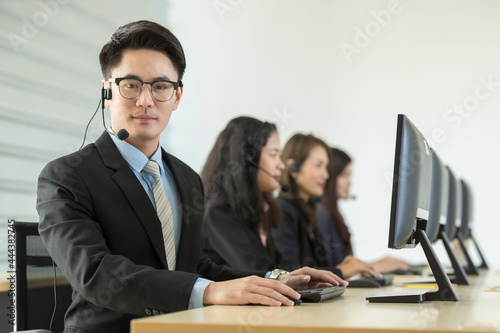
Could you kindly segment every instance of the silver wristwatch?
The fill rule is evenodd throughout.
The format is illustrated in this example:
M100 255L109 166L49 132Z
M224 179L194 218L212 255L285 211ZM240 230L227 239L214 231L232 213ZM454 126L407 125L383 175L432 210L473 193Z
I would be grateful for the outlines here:
M279 269L274 269L269 276L270 279L272 279L276 280L280 275L284 274L288 274L289 272L285 270Z

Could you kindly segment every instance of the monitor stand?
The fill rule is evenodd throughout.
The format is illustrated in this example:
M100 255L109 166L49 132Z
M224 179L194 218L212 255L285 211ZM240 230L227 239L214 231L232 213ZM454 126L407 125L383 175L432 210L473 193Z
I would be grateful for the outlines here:
M480 266L477 266L480 268L489 269L489 267L486 262L479 247L477 242L474 237L472 231L470 232L470 236L475 246L479 256L480 256L481 262Z
M465 244L465 240L463 236L460 232L457 232L457 236L458 240L466 261L466 273L470 275L479 275L479 272L473 262L469 254Z
M453 250L450 242L444 230L444 225L441 225L438 237L441 239L445 247L447 253L451 262L454 272L455 277L452 282L461 285L469 285L469 281L467 275L460 264Z
M425 300L434 301L459 301L458 297L435 252L424 230L417 229L415 233L415 237L421 244L438 286L438 291L432 291L415 292L405 291L404 293L392 294L389 292L385 294L376 295L366 298L369 302L378 303L419 303Z

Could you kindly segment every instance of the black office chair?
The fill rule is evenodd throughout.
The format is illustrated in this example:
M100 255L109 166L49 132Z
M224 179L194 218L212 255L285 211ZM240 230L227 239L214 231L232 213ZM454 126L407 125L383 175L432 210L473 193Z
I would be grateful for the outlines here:
M37 223L14 221L16 252L16 321L16 328L17 332L23 331L28 332L62 332L64 328L64 315L71 302L71 287L59 269L54 263L39 236Z

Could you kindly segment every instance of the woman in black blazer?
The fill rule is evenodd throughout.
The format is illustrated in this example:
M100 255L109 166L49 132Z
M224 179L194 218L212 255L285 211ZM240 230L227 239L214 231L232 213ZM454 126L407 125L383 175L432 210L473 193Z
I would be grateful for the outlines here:
M281 173L284 167L281 157L281 147L277 130L275 125L248 117L239 117L230 121L224 130L220 133L201 173L207 199L203 221L204 250L214 262L242 269L272 270L278 267L289 270L305 266L303 265L293 265L285 260L276 248L270 232L281 221L281 212L273 196L273 191L279 188ZM339 269L332 272L340 274Z
M328 146L321 140L311 135L295 134L287 143L284 148L282 158L285 162L285 167L282 174L282 183L289 187L290 191L281 193L277 200L283 215L282 223L272 233L278 249L283 255L281 260L297 265L306 265L326 269L340 269L344 278L349 278L357 273L366 276L375 276L379 274L373 267L349 255L339 265L330 265L328 254L317 223L317 207L329 176L327 168L329 161Z

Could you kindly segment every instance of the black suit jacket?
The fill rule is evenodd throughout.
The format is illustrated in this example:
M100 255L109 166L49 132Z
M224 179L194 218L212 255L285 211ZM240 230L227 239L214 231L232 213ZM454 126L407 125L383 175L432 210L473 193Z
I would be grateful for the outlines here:
M267 243L265 247L255 229L254 223L248 219L240 218L235 218L226 196L220 193L206 202L205 216L203 220L203 237L204 251L214 263L227 265L244 270L272 270L278 267L282 257L275 247L271 234L267 239ZM280 268L287 269L288 267L281 266Z
M104 132L96 142L77 152L58 159L48 164L39 175L37 206L40 218L39 232L52 257L69 281L73 289L73 301L65 316L65 332L128 332L130 319L138 317L187 309L193 286L199 275L217 281L255 274L263 276L265 272L238 272L212 263L201 251L201 223L204 207L203 188L199 176L180 160L163 151L163 158L172 172L181 198L183 214L182 229L175 271L168 272L160 223L154 207L139 181L119 152L108 133Z
M328 265L328 256L322 239L320 233L313 233L308 230L308 223L307 216L291 201L281 195L277 198L277 202L281 209L283 217L278 229L273 229L272 234L277 248L282 254L282 260L286 263L290 263L297 266L307 266L331 271L340 277L342 277L341 271L335 267Z

